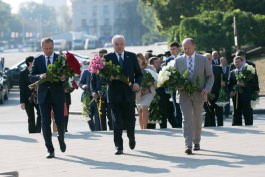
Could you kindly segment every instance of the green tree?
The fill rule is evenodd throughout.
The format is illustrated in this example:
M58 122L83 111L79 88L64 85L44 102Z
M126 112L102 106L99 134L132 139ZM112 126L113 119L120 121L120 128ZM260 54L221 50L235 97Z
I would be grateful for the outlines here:
M1 33L2 32L6 31L5 32L10 30L9 23L8 23L11 19L12 18L11 13L11 9L9 5L5 3L0 0L0 23L1 21L0 26L1 31L0 29Z
M234 45L233 30L233 17L235 16L237 20L237 32L239 37L238 41L239 47L243 45L250 44L255 45L265 43L259 38L265 34L264 22L265 18L262 16L255 16L254 14L247 12L243 12L239 10L237 10L230 12L226 13L215 11L209 11L193 17L183 19L179 26L178 38L182 41L185 37L193 37L197 45L197 50L201 51L224 50L226 53L227 57L231 56L232 46Z

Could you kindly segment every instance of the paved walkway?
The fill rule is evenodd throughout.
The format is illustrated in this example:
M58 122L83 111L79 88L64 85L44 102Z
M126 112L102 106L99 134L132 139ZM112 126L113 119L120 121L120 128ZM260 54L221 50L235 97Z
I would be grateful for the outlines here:
M112 132L97 132L79 131L73 128L84 122L73 121L69 128L71 132L66 134L67 152L62 154L59 150L59 146L55 136L53 137L56 155L56 159L45 159L46 152L43 139L41 134L0 134L1 149L0 154L0 172L13 171L18 171L20 177L72 177L76 176L80 177L95 176L101 177L110 176L149 176L208 177L230 177L234 176L247 177L251 176L256 177L263 177L265 172L265 157L264 152L265 143L264 139L265 135L265 116L255 115L256 126L230 127L231 119L226 119L224 127L203 128L201 147L203 150L195 152L192 156L184 154L184 140L181 129L139 130L139 126L137 126L136 135L137 144L135 150L130 150L128 146L128 141L125 134L123 135L124 139L124 155L118 156L114 155L113 137Z
M201 146L202 150L196 152L192 155L186 155L184 152L184 140L181 129L174 129L140 130L138 122L136 128L136 139L137 143L135 151L130 150L128 146L128 140L124 132L124 155L118 156L114 156L113 133L109 131L103 132L89 132L87 124L82 120L80 115L70 115L69 132L66 135L67 152L63 153L59 152L59 146L55 133L53 139L56 159L45 159L46 152L43 139L41 134L27 134L26 129L26 121L22 122L18 119L10 120L1 116L0 124L0 172L14 171L18 171L20 177L85 177L92 176L101 177L110 176L125 177L130 176L189 177L233 177L237 176L244 177L263 177L265 172L265 114L256 114L254 117L254 126L231 127L231 118L225 120L224 127L203 128ZM74 96L75 104L80 97ZM80 107L73 104L71 109ZM265 104L259 104L262 109ZM20 115L25 117L24 113Z

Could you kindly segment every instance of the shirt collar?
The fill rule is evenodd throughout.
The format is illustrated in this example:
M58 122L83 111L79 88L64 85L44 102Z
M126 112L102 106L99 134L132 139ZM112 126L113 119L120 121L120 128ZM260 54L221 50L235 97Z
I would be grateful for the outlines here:
M185 54L185 56L187 59L191 57L193 61L195 58L195 52L190 56L189 56Z
M48 58L53 59L54 55L54 51L51 56ZM44 54L44 55L47 60L48 56Z
M120 54L115 51L116 56L119 58ZM121 57L124 58L124 50L121 54Z

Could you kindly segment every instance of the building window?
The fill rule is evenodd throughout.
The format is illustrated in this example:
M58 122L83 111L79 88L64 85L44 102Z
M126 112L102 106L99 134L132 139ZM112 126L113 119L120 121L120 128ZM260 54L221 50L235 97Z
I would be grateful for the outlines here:
M86 27L87 25L87 20L86 19L82 19L81 21L81 25L82 27Z

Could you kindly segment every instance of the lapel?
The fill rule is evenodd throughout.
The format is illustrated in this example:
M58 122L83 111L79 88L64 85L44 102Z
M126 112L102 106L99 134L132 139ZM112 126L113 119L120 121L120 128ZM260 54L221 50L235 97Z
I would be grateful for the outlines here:
M118 59L115 52L112 53L113 57L112 55L113 61L112 60L113 64L118 65L119 63Z
M194 66L194 68L192 77L193 79L196 75L197 76L198 73L197 73L199 70L201 66L200 67L200 62L198 58L197 57L197 53L195 53Z
M124 53L124 67L128 66L129 62L129 56L127 52L125 50Z
M182 57L177 59L178 60L179 60L180 65L179 65L177 69L178 69L181 74L183 74L187 68L186 57L183 55Z

